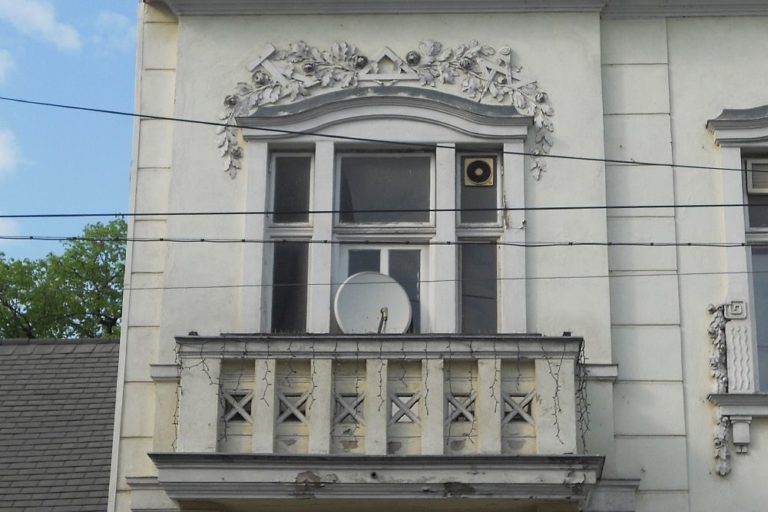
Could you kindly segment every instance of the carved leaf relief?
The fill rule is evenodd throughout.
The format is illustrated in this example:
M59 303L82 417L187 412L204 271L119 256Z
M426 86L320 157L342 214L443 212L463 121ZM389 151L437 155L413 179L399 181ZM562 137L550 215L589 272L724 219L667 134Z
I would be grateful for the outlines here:
M402 81L414 81L425 87L450 86L469 99L513 105L518 112L533 118L535 134L530 171L537 181L546 169L545 157L552 147L554 126L552 120L554 113L547 94L541 90L536 82L525 82L519 78L521 68L512 64L512 50L506 46L499 49L473 41L450 48L437 41L424 40L402 58L387 47L370 60L353 45L346 42L337 42L325 51L301 41L290 43L286 49L278 50L269 45L252 65L250 81L236 84L233 93L226 96L220 119L230 126L217 128L218 146L224 160L224 169L233 179L241 167L242 151L235 122L236 117L254 114L260 106L282 102L294 102L309 94L312 88L356 88L362 81L389 85Z

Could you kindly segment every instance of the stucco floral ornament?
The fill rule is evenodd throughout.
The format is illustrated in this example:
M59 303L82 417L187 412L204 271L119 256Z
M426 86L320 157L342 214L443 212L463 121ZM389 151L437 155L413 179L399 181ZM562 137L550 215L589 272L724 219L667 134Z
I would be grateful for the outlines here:
M527 82L519 78L521 68L512 64L512 50L506 46L499 49L473 41L453 47L445 47L439 42L426 39L402 58L387 47L371 57L362 54L355 46L345 42L334 43L328 50L321 50L302 41L289 44L286 49L278 50L269 44L248 67L251 74L250 81L238 83L233 92L224 98L224 109L219 118L228 126L217 127L218 145L224 161L224 170L234 177L240 169L243 154L235 124L237 117L252 115L262 105L291 102L308 95L312 89L351 88L363 83L375 83L385 85L413 81L424 87L437 87L448 90L453 89L460 94L480 102L486 101L511 105L521 114L532 117L535 133L530 170L534 178L538 180L546 169L544 158L551 150L554 112L547 95L535 81Z

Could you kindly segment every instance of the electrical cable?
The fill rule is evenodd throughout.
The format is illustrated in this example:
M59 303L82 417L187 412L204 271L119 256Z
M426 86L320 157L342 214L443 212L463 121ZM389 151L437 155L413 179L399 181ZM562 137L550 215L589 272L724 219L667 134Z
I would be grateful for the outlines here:
M464 208L384 209L351 209L311 210L287 210L283 211L267 210L250 211L246 210L219 211L161 212L108 212L28 214L0 214L0 219L92 218L109 217L119 218L130 217L138 218L143 217L205 216L266 215L302 215L372 213L442 213L540 211L606 210L645 209L728 208L766 208L768 204L730 203L692 203L690 204L669 204L607 205L553 206Z
M500 278L476 279L422 279L417 282L421 284L470 282L489 282L540 281L563 280L603 279L645 278L660 277L689 277L735 275L757 275L768 274L768 270L762 271L719 271L679 272L674 270L664 271L634 271L622 270L606 274L566 275L540 276L527 276ZM249 284L214 285L148 286L125 287L124 290L141 291L161 290L226 289L259 288L267 289L272 288L308 287L313 286L339 286L344 282L309 283ZM359 285L377 283L368 283L360 282Z
M722 242L614 242L592 241L550 241L528 242L506 242L495 239L464 239L455 241L413 240L377 240L369 238L365 240L322 240L295 238L256 239L240 238L168 237L106 237L60 236L12 235L0 235L0 240L27 241L42 241L112 243L132 242L137 243L204 243L227 244L243 243L254 244L301 244L373 246L411 246L415 247L432 246L491 245L527 248L562 247L701 247L724 248L751 247L768 247L768 241Z
M242 127L235 124L186 118L153 115L106 109L32 100L5 96L0 96L0 101L12 102L22 104L105 114L149 120L167 121L218 127L252 130L289 135L302 135L319 136L332 139L403 146L425 149L454 149L453 146L447 146L414 142L328 134L310 130L293 130L263 127ZM538 154L522 151L502 151L503 154L518 156L543 157L549 158L623 165L629 166L654 167L670 167L684 169L744 172L743 168L695 165L633 160L615 159L553 154ZM759 174L768 170L750 170Z

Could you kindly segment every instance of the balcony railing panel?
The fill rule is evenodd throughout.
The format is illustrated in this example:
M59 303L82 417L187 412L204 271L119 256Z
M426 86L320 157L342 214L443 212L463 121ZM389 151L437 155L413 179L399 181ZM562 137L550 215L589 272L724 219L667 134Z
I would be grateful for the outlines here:
M265 454L424 455L576 454L577 448L575 373L582 338L527 335L409 335L399 336L299 335L224 335L217 337L177 337L181 363L178 452L248 452Z

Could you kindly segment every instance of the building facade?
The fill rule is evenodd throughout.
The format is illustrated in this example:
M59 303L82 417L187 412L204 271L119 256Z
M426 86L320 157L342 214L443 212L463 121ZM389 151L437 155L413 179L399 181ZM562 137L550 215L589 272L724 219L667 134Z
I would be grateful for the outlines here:
M655 511L760 510L768 435L768 316L765 239L768 156L768 58L768 8L761 2L583 0L439 2L151 0L139 4L136 110L131 198L130 238L109 510L251 510L257 508L493 508L526 511ZM388 333L386 312L373 311L379 331L351 334L333 308L341 284L360 271L384 273L402 285L412 318L404 334ZM369 286L360 297L360 307L378 293Z

